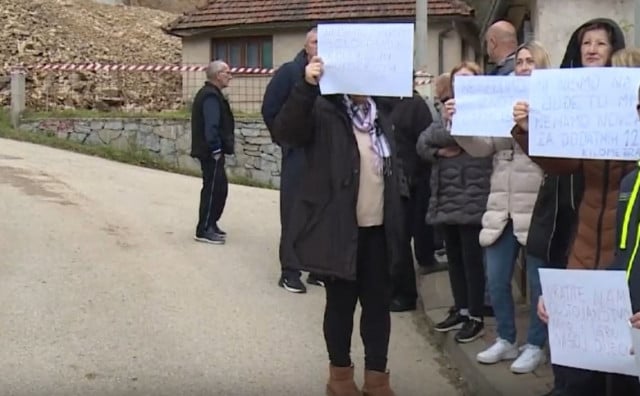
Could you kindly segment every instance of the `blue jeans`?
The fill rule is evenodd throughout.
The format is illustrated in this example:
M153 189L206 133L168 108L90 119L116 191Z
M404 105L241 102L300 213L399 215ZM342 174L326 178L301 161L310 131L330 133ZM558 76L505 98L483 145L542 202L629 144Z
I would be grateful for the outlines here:
M492 245L486 248L486 267L490 297L497 323L497 331L499 337L511 343L516 343L515 310L511 283L518 253L521 246L513 232L513 223L509 221L498 240ZM530 267L527 260L527 268L531 291L531 315L528 334L527 343L540 347L546 342L546 326L537 318L536 311L538 297L542 293L537 269L543 262L534 260Z

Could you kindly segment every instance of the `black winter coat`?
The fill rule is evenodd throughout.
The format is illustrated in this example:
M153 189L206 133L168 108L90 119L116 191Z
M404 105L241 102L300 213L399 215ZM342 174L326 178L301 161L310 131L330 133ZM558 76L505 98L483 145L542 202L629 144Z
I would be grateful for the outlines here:
M283 251L296 256L292 259L284 261L298 264L300 270L347 280L355 280L358 242L358 227L356 215L356 208L359 185L360 157L352 125L340 95L320 96L319 88L300 80L296 85L274 121L273 132L276 140L292 146L304 147L307 160L303 174L302 183L292 209L292 219L282 238L282 242L286 247ZM378 116L378 122L388 139L392 154L390 172L386 172L384 198L384 223L391 273L401 258L399 249L403 240L403 224L397 152L392 126L388 117L381 111Z

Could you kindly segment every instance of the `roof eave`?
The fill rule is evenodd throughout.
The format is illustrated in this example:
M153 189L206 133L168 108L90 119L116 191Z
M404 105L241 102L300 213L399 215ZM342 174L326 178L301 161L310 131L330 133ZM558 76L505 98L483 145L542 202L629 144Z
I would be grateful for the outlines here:
M204 26L185 28L180 28L178 24L171 27L167 26L162 29L166 34L173 36L182 38L195 36L208 33L213 33L221 31L238 30L245 30L249 28L298 28L309 27L315 24L324 22L326 21L308 20L291 22L289 21L281 21L247 24L235 24L215 26ZM415 21L415 16L400 16L396 17L353 18L327 20L326 22L371 22L392 21L396 22L407 21ZM438 15L429 16L429 20L473 20L473 12L469 15L460 14Z

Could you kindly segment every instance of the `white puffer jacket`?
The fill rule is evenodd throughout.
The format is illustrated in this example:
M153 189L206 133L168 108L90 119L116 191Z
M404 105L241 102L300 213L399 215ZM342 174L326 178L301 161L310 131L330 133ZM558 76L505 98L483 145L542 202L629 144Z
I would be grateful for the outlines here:
M478 157L487 157L493 155L493 171L491 177L490 193L488 198L486 211L482 218L482 230L480 234L480 244L484 247L490 246L499 239L510 217L513 222L514 233L519 243L525 247L532 215L539 188L543 179L543 171L525 154L517 143L512 138L478 137L455 136L455 140L468 154Z

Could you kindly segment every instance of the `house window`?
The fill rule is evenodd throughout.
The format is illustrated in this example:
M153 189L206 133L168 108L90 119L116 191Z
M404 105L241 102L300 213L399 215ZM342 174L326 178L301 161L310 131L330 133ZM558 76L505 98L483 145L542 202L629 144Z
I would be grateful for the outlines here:
M224 60L231 67L273 68L272 37L249 37L246 38L212 39L212 49L211 54L214 59Z

